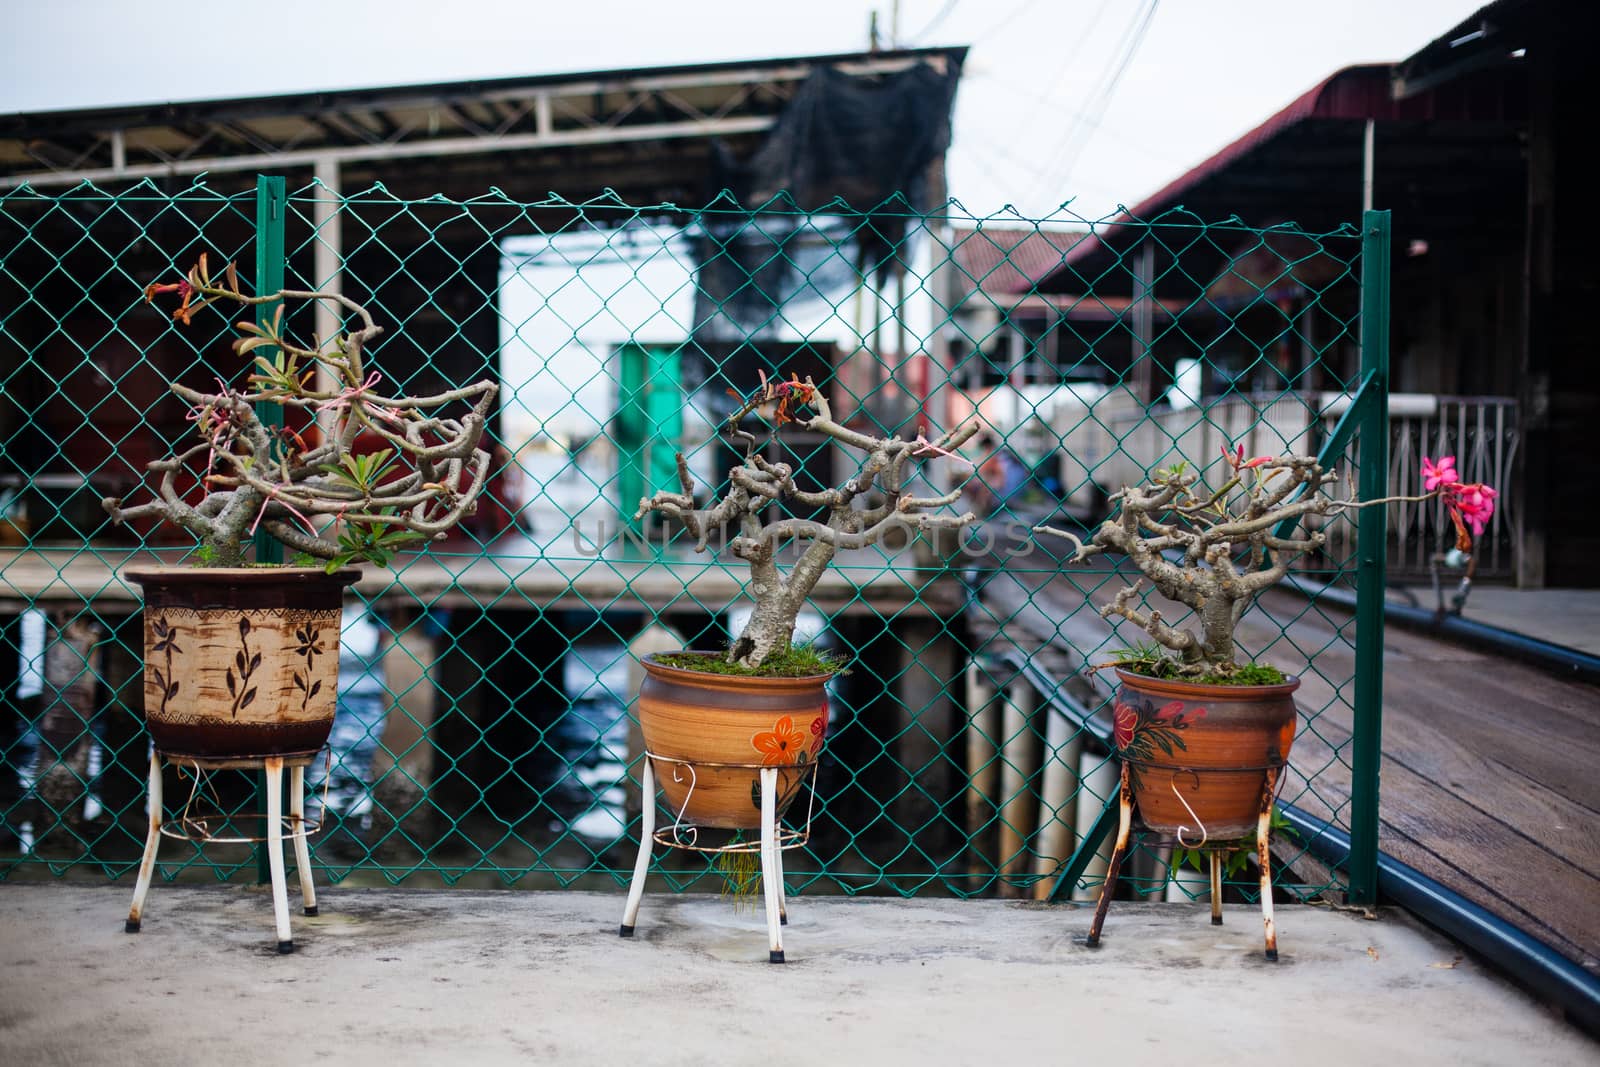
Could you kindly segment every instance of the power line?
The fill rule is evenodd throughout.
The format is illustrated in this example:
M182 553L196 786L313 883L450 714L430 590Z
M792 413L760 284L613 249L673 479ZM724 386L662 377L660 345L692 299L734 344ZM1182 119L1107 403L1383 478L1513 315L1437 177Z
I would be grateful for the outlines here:
M1054 174L1063 158L1069 162L1061 173L1060 184L1066 183L1106 112L1122 77L1129 68L1147 34L1160 0L1149 0L1148 4L1138 13L1125 31L1095 88L1084 111L1063 136L1049 157L1048 170ZM1085 131L1080 142L1078 135L1080 131Z
M912 43L919 46L925 38L940 26L943 22L953 11L960 0L947 0L943 6L922 29L916 36Z
M968 81L986 80L1027 100L1071 118L1086 118L1086 112L1056 99L1038 94L1034 90L999 77L991 71L983 70L966 77ZM1101 123L1095 122L1094 127L1097 131L1154 159L1175 165L1186 165L1188 161L1112 129L1105 128ZM1013 135L1013 140L1021 140L1023 131L1020 127ZM1025 127L1032 120L1025 116L1023 122Z
M1012 13L991 26L987 32L972 41L974 47L991 39L1017 19L1037 4L1040 0L1023 0Z
M1110 6L1111 0L1101 0L1087 26L1077 38L1070 52L1062 60L1056 76L1045 91L1044 98L1049 99L1072 70L1072 64L1088 39L1097 27L1102 17ZM1020 125L1017 132L1021 132Z

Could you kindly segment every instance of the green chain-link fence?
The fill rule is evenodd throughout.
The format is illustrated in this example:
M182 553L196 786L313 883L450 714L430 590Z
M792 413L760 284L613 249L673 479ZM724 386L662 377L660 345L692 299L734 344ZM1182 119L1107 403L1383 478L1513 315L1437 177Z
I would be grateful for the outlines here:
M139 494L144 465L194 432L166 384L243 380L220 314L180 330L142 299L147 284L176 278L202 251L270 287L332 285L370 306L386 332L370 355L389 388L416 393L490 376L502 381L494 474L481 509L453 539L370 575L347 605L337 725L314 807L327 809L314 860L330 879L539 887L624 880L637 842L640 743L629 716L639 653L723 644L741 604L739 568L691 552L631 517L639 496L672 483L676 450L713 486L733 455L715 434L729 387L745 392L758 373L812 375L850 422L909 436L980 417L986 429L957 460L930 459L921 476L984 515L958 545L894 544L840 558L801 625L852 660L838 682L809 847L785 864L792 891L1055 895L1091 893L1102 877L1116 766L1107 746L1105 687L1090 668L1136 635L1119 636L1097 611L1127 580L1109 567L1071 569L1026 531L1037 521L1092 523L1117 486L1182 458L1215 474L1223 445L1322 451L1377 496L1386 470L1387 216L1325 235L1173 215L1150 221L915 213L900 203L802 213L791 204L632 207L616 201L396 200L380 188L348 196L264 178L254 193L18 189L0 196L0 707L0 876L125 875L136 867L145 830L139 599L118 574L134 559L181 558L193 547L169 529L112 527L98 499ZM1300 589L1267 594L1240 633L1247 650L1304 676L1301 733L1280 799L1353 834L1351 876L1326 871L1291 834L1278 847L1300 893L1340 886L1370 900L1375 826L1384 513L1368 508L1359 528L1330 528L1329 550L1303 564ZM167 850L161 877L253 878L256 859L236 846ZM1177 895L1202 889L1151 848L1130 870L1135 891ZM656 868L672 888L716 886L704 856L672 852ZM822 485L839 469L830 449L797 433L781 444ZM1304 591L1359 581L1364 626ZM249 807L248 786L213 780L204 802ZM1354 442L1380 457L1355 465Z

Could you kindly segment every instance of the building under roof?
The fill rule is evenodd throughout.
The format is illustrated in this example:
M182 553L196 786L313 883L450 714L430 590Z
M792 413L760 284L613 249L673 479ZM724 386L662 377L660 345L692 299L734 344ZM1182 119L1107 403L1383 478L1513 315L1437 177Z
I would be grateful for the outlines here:
M1306 363L1281 369L1302 388L1316 388L1319 364L1346 380L1359 358L1354 326L1358 276L1322 245L1289 236L1198 242L1182 249L1181 265L1146 225L1157 220L1218 223L1235 217L1251 228L1290 223L1316 234L1356 225L1366 206L1392 212L1392 389L1406 393L1515 398L1516 425L1504 432L1518 581L1526 585L1599 583L1600 529L1561 502L1600 495L1600 468L1575 471L1553 457L1587 453L1600 400L1588 313L1596 305L1600 222L1589 200L1588 143L1594 127L1594 41L1600 38L1600 6L1575 0L1496 0L1398 64L1355 66L1336 72L1067 252L1061 267L1040 282L1041 291L1068 296L1089 291L1193 307L1179 330L1157 330L1147 344L1125 329L1121 345L1128 375L1153 398L1174 361L1205 353L1210 364L1244 363L1293 335ZM1208 336L1203 319L1225 310L1237 320L1225 337ZM1256 331L1236 301L1259 293L1262 325ZM1331 322L1307 322L1297 310L1334 311Z
M944 157L965 48L931 48L49 112L0 116L0 473L92 473L107 494L139 479L145 461L182 433L181 410L162 402L169 380L199 385L238 368L212 368L195 357L205 339L176 336L157 314L133 314L144 286L209 254L212 263L256 261L256 177L275 174L288 182L285 280L289 287L333 289L380 309L388 329L380 356L386 379L414 394L498 375L503 325L497 302L505 240L634 223L687 227L693 210L715 200L728 223L702 225L696 285L718 285L719 323L732 322L743 301L759 309L784 298L769 269L772 241L735 231L755 217L740 210L783 195L790 209L811 210L841 198L871 221L843 258L842 274L883 269L911 211L944 200ZM728 358L747 337L704 337L694 329L690 346L702 362ZM326 305L306 332L329 337L339 327Z

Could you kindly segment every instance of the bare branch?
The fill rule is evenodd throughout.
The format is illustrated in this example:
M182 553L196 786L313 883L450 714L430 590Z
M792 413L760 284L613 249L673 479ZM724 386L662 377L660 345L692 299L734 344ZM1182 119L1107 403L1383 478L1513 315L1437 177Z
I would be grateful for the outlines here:
M279 309L270 323L239 322L238 353L279 351L276 362L256 356L249 392L202 392L174 382L170 390L189 405L199 442L172 458L150 462L148 469L159 476L153 501L125 510L115 498L103 502L115 521L154 516L183 525L214 550L219 563L241 563L248 532L260 526L292 548L330 559L344 555L338 543L308 528L328 518L355 529L406 530L431 538L441 536L474 509L486 480L490 457L479 445L498 386L486 381L424 397L387 397L373 391L379 376L362 377L362 351L382 330L363 306L337 292L287 289L259 297L240 293L230 266L225 287L210 281L203 256L184 284L151 286L146 295L177 290L185 300L174 316L186 325L197 309L226 301L248 308L276 304ZM331 302L358 317L362 327L309 350L282 336L285 301ZM326 420L323 442L309 449L295 433L263 426L254 409L263 402L304 411ZM360 432L372 433L393 447L390 455L404 460L394 471L370 459L351 462L351 449ZM299 370L299 359L322 361L344 386L335 394L308 388L309 373ZM191 507L176 490L176 472L201 465L196 475L207 491L203 502ZM431 413L458 402L469 407L459 419Z
M680 492L660 491L640 501L636 519L653 510L681 523L695 539L697 551L706 549L710 530L737 524L740 533L727 542L729 554L751 565L750 592L756 603L749 623L730 648L729 660L753 667L790 644L798 612L838 551L873 547L895 530L918 531L958 528L976 520L974 514L937 514L959 500L959 491L921 498L899 491L908 470L929 448L928 442L876 437L837 423L824 394L810 380L769 383L764 377L761 387L745 398L724 432L744 448L745 460L730 470L728 492L706 509L695 508L693 482L682 454L678 458ZM799 489L793 468L760 455L763 440L738 425L739 420L769 403L775 404L777 428L789 421L861 453L857 471L840 486L816 491ZM827 509L825 520L793 516L763 525L763 516L774 507ZM975 435L978 424L969 422L938 438L938 450L955 448ZM777 562L780 548L792 542L806 542L806 547L785 577ZM875 508L857 508L854 501L877 485L888 492L891 502ZM810 418L793 414L797 407L810 407Z
M1418 502L1436 497L1437 493L1362 501L1331 498L1325 490L1338 482L1335 474L1325 471L1313 457L1287 455L1266 461L1234 462L1224 485L1212 492L1197 490L1198 474L1187 470L1158 472L1150 484L1125 487L1110 498L1116 508L1087 541L1072 533L1045 525L1035 531L1065 539L1075 547L1068 563L1081 563L1101 553L1127 556L1163 597L1191 607L1201 627L1200 634L1168 626L1157 611L1143 612L1135 605L1137 586L1123 592L1102 613L1129 619L1190 663L1229 664L1234 653L1233 628L1259 593L1284 578L1296 559L1323 546L1326 537L1320 530L1301 537L1278 537L1276 529L1310 515L1335 516L1354 509L1396 501ZM1173 550L1181 551L1181 563L1167 557Z

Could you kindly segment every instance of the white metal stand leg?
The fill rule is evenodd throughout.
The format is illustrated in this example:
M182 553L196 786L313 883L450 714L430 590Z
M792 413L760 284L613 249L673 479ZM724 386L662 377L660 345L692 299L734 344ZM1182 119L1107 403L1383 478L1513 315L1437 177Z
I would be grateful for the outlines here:
M625 939L633 936L639 907L652 854L656 809L655 784L652 761L648 755L643 758L640 845L619 934Z
M151 757L147 798L149 809L148 834L137 878L134 896L125 926L126 933L138 933L141 926L144 901L152 880L159 846L163 816L162 767L160 754L152 751Z
M779 771L775 768L762 768L760 772L761 796L761 864L769 937L769 962L784 963L780 920L782 887L777 856L776 811L776 796Z
M783 870L783 851L780 846L781 842L776 839L777 824L774 825L775 838L773 855L775 874L775 883L778 897L779 915L779 925L787 925L786 894Z
M267 757L264 762L264 771L266 780L268 836L267 845L279 953L287 954L293 951L287 899L285 867L283 854L282 799L284 762L282 757Z
M305 816L304 789L305 767L301 765L290 767L289 802L297 867L302 895L303 913L308 916L317 916L318 910L308 846Z

